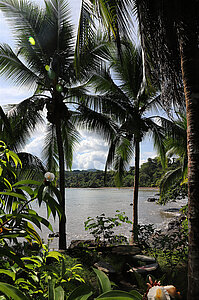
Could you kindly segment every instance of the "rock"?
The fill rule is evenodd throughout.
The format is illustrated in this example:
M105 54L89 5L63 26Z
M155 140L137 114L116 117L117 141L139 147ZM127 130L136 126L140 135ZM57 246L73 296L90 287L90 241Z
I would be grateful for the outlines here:
M118 255L128 255L133 256L137 254L141 253L141 251L139 247L138 246L130 245L118 245L120 246L116 246L112 247L112 253Z
M152 198L148 198L147 201L150 202L155 202L159 200L158 198L150 197Z
M132 267L129 271L129 272L133 272L135 271L141 274L145 273L149 273L157 270L159 266L158 263L153 263L153 264L137 267Z
M91 247L94 246L92 247L96 246L96 244L94 240L72 240L70 245L69 248L70 249L78 248L89 247L87 246Z
M54 233L50 234L47 236L50 238L59 237L59 232Z
M139 255L134 255L133 258L135 261L139 261L147 263L155 263L156 262L155 258L150 256L141 255L137 254Z
M106 262L100 261L96 263L95 262L94 267L95 267L99 270L104 272L105 273L109 273L107 274L112 273L116 273L115 269L111 266L112 265Z

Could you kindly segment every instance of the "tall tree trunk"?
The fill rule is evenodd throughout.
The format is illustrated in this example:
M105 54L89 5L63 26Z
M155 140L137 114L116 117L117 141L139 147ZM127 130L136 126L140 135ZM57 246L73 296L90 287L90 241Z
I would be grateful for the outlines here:
M132 244L137 241L138 237L137 233L138 221L138 198L139 180L139 169L140 151L140 142L137 140L135 140L135 166L134 183L133 202L133 216L132 235L130 240L130 244Z
M59 249L61 250L65 250L66 248L66 224L65 205L65 173L64 166L65 166L64 162L64 158L63 143L61 129L61 119L58 118L56 121L56 134L58 150L59 160L59 180L60 184L61 202L62 200L61 204L63 212L63 214L59 223Z
M188 215L189 237L188 272L188 292L187 299L192 300L199 299L199 51L196 33L196 28L193 21L195 12L194 11L192 17L188 20L185 28L186 32L186 40L181 41L180 45L181 55L181 65L183 80L186 103L187 119L187 138L188 160ZM188 13L191 13L189 9Z

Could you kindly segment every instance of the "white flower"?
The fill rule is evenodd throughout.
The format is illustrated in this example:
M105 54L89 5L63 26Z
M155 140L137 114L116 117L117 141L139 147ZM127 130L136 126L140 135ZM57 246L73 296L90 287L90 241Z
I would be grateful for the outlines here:
M168 293L164 287L162 286L153 286L149 291L147 296L148 300L169 300L171 299Z
M54 181L55 177L56 176L52 173L48 172L47 173L46 172L44 176L46 180L50 182Z

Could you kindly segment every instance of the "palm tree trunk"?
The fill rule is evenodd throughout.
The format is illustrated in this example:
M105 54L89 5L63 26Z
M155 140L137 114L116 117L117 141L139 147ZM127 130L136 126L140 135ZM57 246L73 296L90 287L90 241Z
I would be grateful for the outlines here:
M59 249L61 250L65 250L66 248L66 224L65 205L65 181L64 158L63 143L61 129L61 120L58 118L56 121L56 133L58 150L59 160L59 180L60 184L61 202L62 200L61 204L63 212L63 214L59 223Z
M137 241L138 237L137 231L138 223L138 198L139 180L139 169L140 151L140 142L137 140L135 140L135 166L134 183L133 202L133 216L132 235L130 240L130 244L132 244Z
M191 27L190 22L187 27L186 39L185 43L181 42L181 65L183 80L186 103L187 119L187 138L188 160L188 215L189 237L188 271L188 292L187 299L190 300L198 299L199 295L199 49L197 43L197 39L195 34L196 28Z

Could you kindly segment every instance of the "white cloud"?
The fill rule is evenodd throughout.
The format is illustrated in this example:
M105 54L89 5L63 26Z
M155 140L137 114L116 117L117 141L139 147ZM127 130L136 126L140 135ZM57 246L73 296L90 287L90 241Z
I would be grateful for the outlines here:
M25 152L27 152L37 156L41 159L41 155L42 149L44 145L45 129L46 127L44 125L40 125L37 129L33 134L31 137L30 141L27 143L23 150Z
M157 152L155 151L149 151L151 152L147 151L149 152L145 151L147 152L143 152L141 155L140 165L146 162L147 162L148 158L155 158L157 156Z
M82 153L84 154L79 153L74 155L74 158L73 169L81 169L79 170L86 169L100 169L100 170L104 169L105 162L106 160L106 154L105 152L95 151L91 151L88 153Z
M81 131L82 139L75 151L74 153L73 168L74 169L94 169L92 168L99 169L104 169L104 167L107 155L108 147L106 143L106 142L95 133Z
M9 104L14 104L18 103L23 100L31 96L32 94L32 92L26 88L21 88L7 85L6 83L5 85L2 79L0 82L0 105L3 106Z

